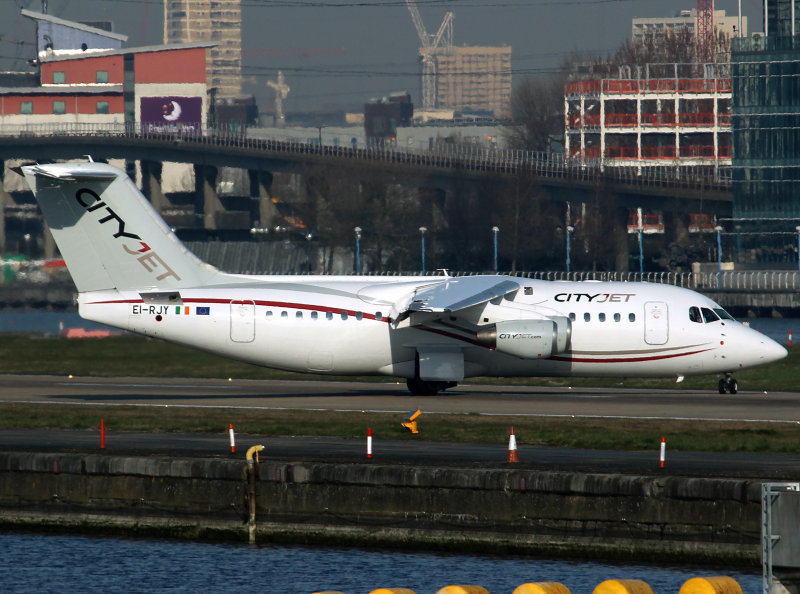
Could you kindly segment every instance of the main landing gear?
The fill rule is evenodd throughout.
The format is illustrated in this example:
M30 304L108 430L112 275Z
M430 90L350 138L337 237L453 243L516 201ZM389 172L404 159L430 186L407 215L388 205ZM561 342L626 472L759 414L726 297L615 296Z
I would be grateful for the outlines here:
M732 373L726 373L724 378L720 378L718 385L718 390L720 394L725 394L726 392L732 394L736 394L738 390L738 383L736 379L732 377Z
M414 395L436 395L440 392L457 385L457 382L447 381L424 381L417 378L409 378L407 381L407 386L410 392Z

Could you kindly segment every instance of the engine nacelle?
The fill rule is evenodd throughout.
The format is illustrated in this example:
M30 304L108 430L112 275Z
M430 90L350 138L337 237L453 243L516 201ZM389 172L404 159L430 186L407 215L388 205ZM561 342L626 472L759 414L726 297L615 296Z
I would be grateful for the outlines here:
M498 322L480 330L477 334L477 339L481 344L494 348L500 352L527 359L547 358L555 353L562 352L569 344L569 330L559 333L559 325L555 319L541 319L539 320L513 320ZM569 329L569 320L565 317Z

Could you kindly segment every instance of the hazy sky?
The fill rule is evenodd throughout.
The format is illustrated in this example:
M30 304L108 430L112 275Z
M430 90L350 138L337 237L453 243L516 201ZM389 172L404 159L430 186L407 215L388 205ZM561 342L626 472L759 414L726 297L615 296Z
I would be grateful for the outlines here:
M420 102L417 54L419 40L404 0L242 0L243 25L244 79L243 93L254 93L262 110L268 111L274 92L265 86L281 68L291 91L284 103L285 111L346 108L357 112L368 99L407 89L416 103ZM435 33L447 10L455 12L453 38L455 45L511 45L514 82L549 70L574 49L604 54L614 50L630 34L632 17L670 16L680 9L694 8L697 0L416 0L429 33ZM126 47L163 43L163 0L47 0L49 14L69 20L113 20L115 32L129 36ZM42 0L0 0L0 67L4 70L24 70L25 60L33 57L34 22L19 15L20 7L41 12ZM749 32L763 30L760 1L741 0L743 14L749 17ZM738 10L736 0L716 0L716 7L735 15Z

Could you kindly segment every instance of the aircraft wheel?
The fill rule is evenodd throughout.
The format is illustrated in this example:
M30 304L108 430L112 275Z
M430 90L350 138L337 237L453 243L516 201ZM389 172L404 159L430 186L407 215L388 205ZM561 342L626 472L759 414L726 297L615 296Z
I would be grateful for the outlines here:
M437 395L438 393L456 385L456 382L434 381L425 381L415 378L409 378L407 381L407 386L410 392L414 395L427 395L425 396Z
M719 380L718 386L718 390L719 394L725 394L727 390L727 383L725 379L724 378Z
M736 394L738 390L738 384L737 380L731 377L727 379L727 389L730 394Z

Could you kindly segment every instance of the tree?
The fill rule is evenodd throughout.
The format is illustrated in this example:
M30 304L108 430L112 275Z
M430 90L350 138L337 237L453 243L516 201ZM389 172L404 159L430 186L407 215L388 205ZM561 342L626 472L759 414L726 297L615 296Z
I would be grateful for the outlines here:
M506 129L506 139L509 146L519 149L537 151L550 151L550 137L563 135L564 125L564 85L567 79L565 70L550 75L525 79L513 89L511 98L512 116L512 124Z

